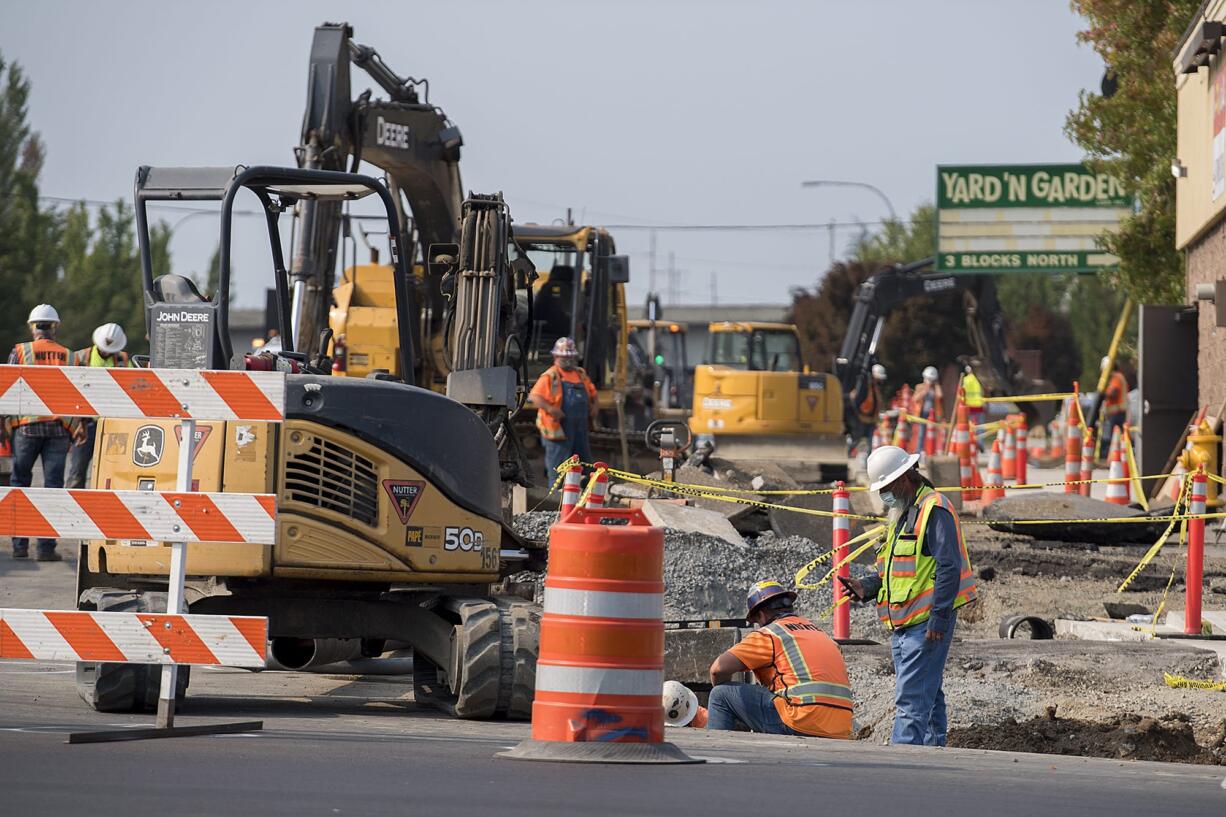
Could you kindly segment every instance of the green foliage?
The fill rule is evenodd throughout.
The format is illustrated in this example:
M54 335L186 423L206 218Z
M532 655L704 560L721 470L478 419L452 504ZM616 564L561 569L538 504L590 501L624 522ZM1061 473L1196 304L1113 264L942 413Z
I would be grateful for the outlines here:
M859 239L852 250L853 258L858 262L878 268L882 266L919 260L934 256L936 251L935 238L936 212L932 203L921 203L906 222L896 219L887 220L879 233Z
M1183 259L1174 246L1175 206L1175 180L1168 169L1176 154L1176 99L1171 71L1171 55L1200 4L1199 0L1072 0L1072 7L1086 19L1088 27L1078 35L1080 41L1091 45L1118 79L1118 89L1109 97L1083 90L1077 108L1069 113L1064 131L1087 153L1087 164L1095 170L1112 173L1136 194L1139 210L1123 222L1118 233L1103 239L1103 247L1120 258L1119 269L1109 274L1112 283L1140 303L1182 303L1184 299Z
M0 300L0 327L5 328L0 345L28 340L25 319L31 307L40 302L51 303L61 313L60 342L74 349L88 346L94 328L106 322L118 322L127 332L129 353L144 353L147 349L139 260L134 233L133 208L120 201L91 215L82 202L63 210L39 206L38 178L45 156L40 138L28 127L27 114L30 86L19 67L0 58L0 290L9 296ZM151 226L150 245L155 275L171 271L169 249L170 228L163 222Z

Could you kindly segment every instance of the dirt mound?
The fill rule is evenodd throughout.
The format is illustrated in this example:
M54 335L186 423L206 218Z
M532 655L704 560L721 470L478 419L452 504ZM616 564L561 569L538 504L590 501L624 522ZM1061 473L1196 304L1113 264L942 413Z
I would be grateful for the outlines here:
M1032 492L997 500L984 510L983 517L993 530L1067 542L1110 544L1136 543L1151 544L1167 525L1161 522L1120 524L1108 522L1092 522L1087 520L1105 520L1144 516L1139 510L1075 494L1060 494L1044 492ZM1048 520L1048 524L1015 524L1015 520ZM1069 520L1068 524L1059 524L1064 520Z
M1000 723L949 729L948 746L1092 757L1218 765L1226 765L1225 733L1209 747L1196 743L1190 719L1182 713L1168 714L1159 718L1130 714L1099 722L1055 717L1052 711L1048 717L1038 717L1022 722L1011 720Z

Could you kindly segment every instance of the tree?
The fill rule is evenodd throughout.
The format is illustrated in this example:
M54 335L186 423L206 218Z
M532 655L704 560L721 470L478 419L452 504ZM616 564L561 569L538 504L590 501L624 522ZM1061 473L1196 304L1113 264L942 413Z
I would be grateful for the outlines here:
M1105 94L1083 91L1066 121L1065 133L1088 154L1086 163L1094 170L1113 174L1135 193L1138 205L1137 212L1123 221L1118 232L1102 239L1103 247L1120 258L1119 268L1104 275L1140 303L1182 303L1184 295L1183 259L1174 246L1175 206L1175 181L1168 168L1176 155L1176 100L1171 73L1171 57L1200 4L1199 0L1072 0L1072 7L1085 18L1089 27L1077 35L1080 41L1090 44L1102 57L1115 81L1114 93Z

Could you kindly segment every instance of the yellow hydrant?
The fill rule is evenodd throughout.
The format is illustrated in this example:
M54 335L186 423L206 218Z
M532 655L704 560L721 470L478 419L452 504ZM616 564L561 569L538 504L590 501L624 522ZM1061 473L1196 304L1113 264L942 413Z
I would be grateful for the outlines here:
M1190 472L1195 472L1199 466L1203 465L1207 473L1216 475L1218 471L1219 455L1219 447L1223 439L1221 435L1213 433L1211 426L1203 420L1188 436L1189 447L1180 455L1179 462ZM1216 508L1222 504L1222 498L1218 496L1218 484L1210 478L1207 488L1207 506Z

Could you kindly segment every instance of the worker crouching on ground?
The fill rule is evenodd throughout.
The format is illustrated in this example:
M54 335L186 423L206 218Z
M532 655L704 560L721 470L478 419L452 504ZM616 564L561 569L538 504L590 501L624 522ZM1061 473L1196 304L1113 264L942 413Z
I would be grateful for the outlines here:
M45 488L63 488L66 460L71 440L83 438L83 430L79 422L56 416L22 416L9 418L5 428L12 437L13 463L10 485L14 487L31 487L34 464L41 459ZM28 317L32 341L15 345L8 359L8 365L34 365L69 366L70 351L54 340L60 321L58 312L49 304L40 304L33 308ZM61 561L62 557L56 552L57 540L40 537L35 554L35 561ZM28 537L13 537L12 550L14 558L28 558Z
M943 394L938 380L939 376L937 369L933 366L927 366L922 373L922 381L917 384L913 393L910 412L914 415L926 420L933 419L938 422L942 420L943 406ZM928 433L936 433L925 424L921 422L915 450L924 451L925 438Z
M93 343L90 347L72 352L72 366L107 367L129 367L129 359L125 350L127 338L122 328L117 323L108 323L96 328L92 337ZM87 473L95 450L96 418L82 419L82 440L74 443L69 451L66 488L79 489L86 487Z
M755 583L748 595L748 621L758 629L716 659L710 667L711 692L708 703L708 730L733 730L738 721L753 732L848 739L852 732L852 697L844 661L837 645L817 625L793 612L796 593L773 581ZM731 682L735 674L751 669L761 685Z
M706 728L708 723L708 710L700 705L696 694L686 686L675 680L665 681L662 693L662 704L664 709L666 726L677 727Z
M860 601L875 597L880 621L892 634L892 654L896 676L896 710L892 743L945 746L947 727L946 705L942 687L944 669L956 623L956 610L976 598L976 585L955 507L915 468L919 458L895 446L883 446L871 454L867 463L871 489L878 492L889 513L885 545L877 554L877 577L844 582Z
M554 364L541 375L530 392L529 401L537 409L536 424L544 446L547 479L551 481L557 476L557 467L576 454L585 463L592 463L588 433L596 415L597 405L596 388L584 370L577 365L577 350L572 338L562 337L552 347Z

